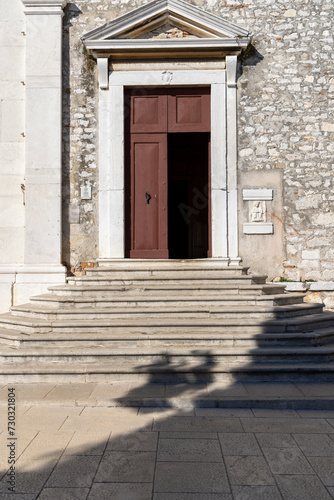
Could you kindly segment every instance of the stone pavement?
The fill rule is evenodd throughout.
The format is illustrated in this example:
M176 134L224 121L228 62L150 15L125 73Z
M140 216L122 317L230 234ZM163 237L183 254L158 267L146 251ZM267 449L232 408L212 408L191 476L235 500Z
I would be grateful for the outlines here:
M124 403L124 394L156 396L164 390L164 396L183 395L185 400L195 401L199 393L207 393L209 388L196 385L163 386L126 384L17 384L0 388L0 448L1 466L0 499L27 500L71 499L105 500L197 500L201 499L246 500L325 500L334 498L334 410L237 408L176 408L138 407L110 407L107 402L108 398L120 399ZM314 400L314 393L318 394L321 401L328 401L333 394L333 383L314 386L302 384L242 384L235 390L248 392L248 401L275 396L282 401L288 401L290 397L296 398L295 390L301 391L307 404L307 394ZM15 427L7 406L9 389L15 389ZM8 458L13 457L17 460L11 479L8 474ZM15 433L10 437L7 425L8 421ZM15 493L9 492L10 480L14 483Z

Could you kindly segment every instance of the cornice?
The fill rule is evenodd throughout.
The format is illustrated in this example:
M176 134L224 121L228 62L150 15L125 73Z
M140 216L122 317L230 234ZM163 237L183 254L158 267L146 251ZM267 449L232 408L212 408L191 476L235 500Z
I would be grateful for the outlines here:
M67 4L69 0L21 0L25 8L24 12L27 15L63 15L63 9Z
M226 38L200 38L196 39L160 39L156 40L144 39L130 39L126 40L122 39L118 40L91 40L85 42L87 49L94 51L124 51L131 50L140 52L142 50L149 49L153 50L166 49L172 50L177 49L231 49L235 50L247 47L250 40L249 38L238 40Z

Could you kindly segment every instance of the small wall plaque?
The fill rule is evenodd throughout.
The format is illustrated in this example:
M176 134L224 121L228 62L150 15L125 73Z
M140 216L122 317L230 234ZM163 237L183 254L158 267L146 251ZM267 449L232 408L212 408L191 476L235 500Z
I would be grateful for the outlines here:
M263 188L259 189L243 189L243 200L246 201L261 201L265 200L269 201L273 200L273 189Z
M269 222L259 222L255 223L244 223L243 226L243 233L246 234L273 234L274 232L274 227L273 223Z
M85 184L81 185L80 189L81 195L81 199L84 200L91 200L92 198L92 187L90 182L86 180Z

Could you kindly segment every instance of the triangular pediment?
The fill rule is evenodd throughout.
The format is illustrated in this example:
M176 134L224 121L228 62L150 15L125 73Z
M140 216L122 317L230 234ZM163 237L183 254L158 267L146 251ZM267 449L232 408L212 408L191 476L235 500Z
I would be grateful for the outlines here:
M235 50L246 47L251 39L248 31L224 19L182 0L154 0L89 32L82 36L83 41L88 49L92 50L96 54L100 51L105 51L121 53L127 51L143 51L149 48L156 50L164 49L179 50L187 44L189 49L198 50L202 49L216 50L220 49Z
M219 17L182 0L155 0L111 21L87 33L82 37L84 41L93 40L123 39L140 38L143 34L148 33L167 25L181 29L198 38L225 37L246 37L250 35L248 31Z

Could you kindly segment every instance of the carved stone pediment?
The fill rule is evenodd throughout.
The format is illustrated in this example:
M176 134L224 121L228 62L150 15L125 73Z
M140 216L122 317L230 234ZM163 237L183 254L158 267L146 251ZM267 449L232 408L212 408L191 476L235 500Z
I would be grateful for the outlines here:
M236 53L247 46L250 41L250 32L224 19L197 7L182 0L153 0L153 1L111 21L83 35L82 39L88 49L98 57L110 55L116 57L148 56L154 51L155 55L163 55L163 57L177 57L178 52L186 51L194 57L200 57L202 52L207 57L209 52L214 57L214 53L221 55L225 53Z
M136 37L138 39L170 39L191 38L199 38L199 35L194 33L191 29L186 30L171 24L168 22L162 26L148 32L144 32Z

